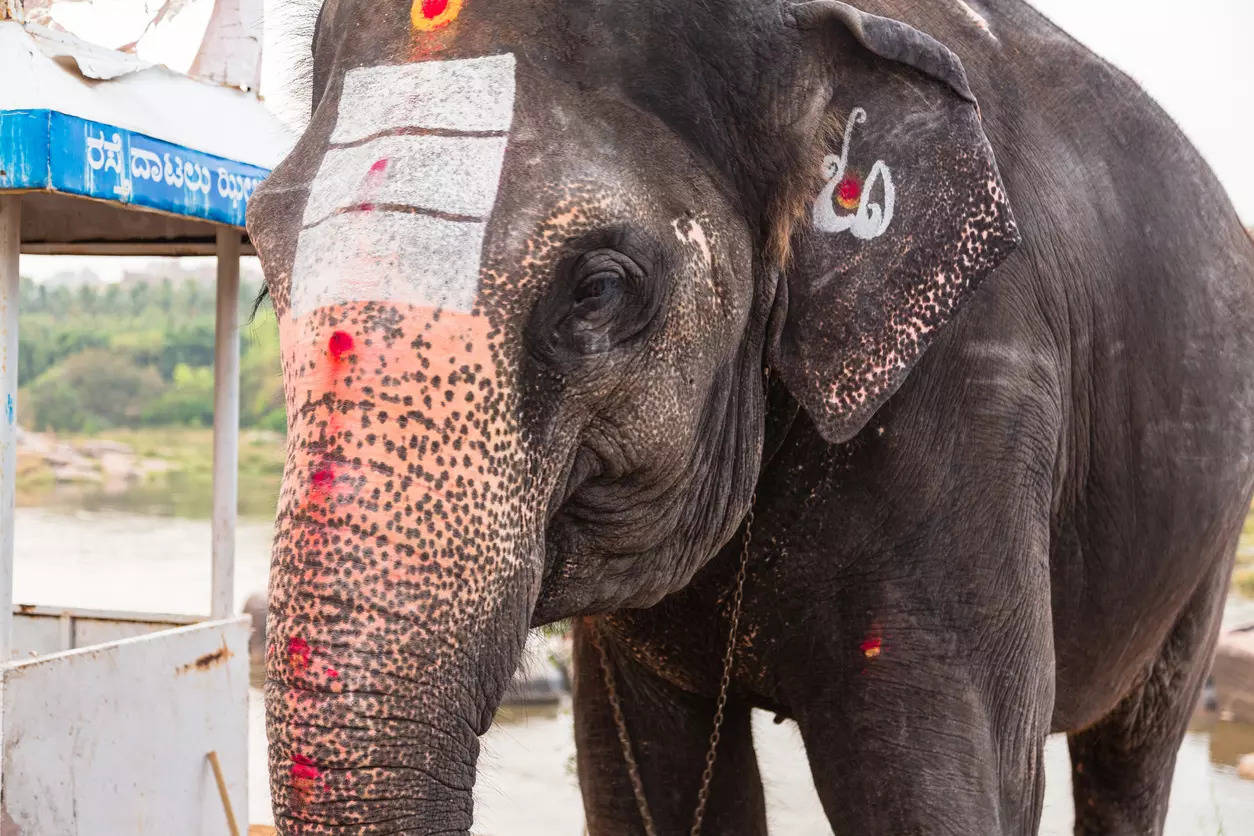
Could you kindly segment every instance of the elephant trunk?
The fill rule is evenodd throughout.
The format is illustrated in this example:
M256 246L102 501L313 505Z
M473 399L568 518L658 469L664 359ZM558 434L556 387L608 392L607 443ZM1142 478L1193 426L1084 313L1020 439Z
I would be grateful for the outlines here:
M538 528L524 502L525 473L510 401L487 349L487 326L480 317L373 303L328 307L280 324L289 415L289 444L272 562L266 696L272 795L281 833L466 832L471 827L478 735L485 732L521 651L538 587L540 564Z

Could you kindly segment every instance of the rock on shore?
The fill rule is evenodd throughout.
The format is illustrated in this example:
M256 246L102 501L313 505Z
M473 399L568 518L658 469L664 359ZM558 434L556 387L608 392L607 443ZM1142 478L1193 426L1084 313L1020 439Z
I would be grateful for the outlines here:
M63 441L54 434L30 432L19 427L17 431L17 443L20 471L47 470L57 484L100 485L107 491L121 491L151 475L168 471L172 466L164 460L138 457L129 445L104 439L89 439L78 441Z
M1223 634L1219 640L1215 655L1212 673L1217 708L1221 717L1248 724L1254 724L1254 623L1240 626ZM1250 767L1254 772L1254 763Z

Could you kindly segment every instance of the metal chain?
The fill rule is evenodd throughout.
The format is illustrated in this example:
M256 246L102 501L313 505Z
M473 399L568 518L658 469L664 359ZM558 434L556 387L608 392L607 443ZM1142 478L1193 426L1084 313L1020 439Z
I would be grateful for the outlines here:
M723 661L723 669L709 744L690 836L700 836L711 784L733 667L738 630L743 598L743 591L749 559L756 495L755 491L746 519L741 556L733 594L733 601L728 639Z
M709 795L734 664L737 635L743 600L743 591L749 560L756 492L746 516L741 556L734 587L729 630L715 712L690 836L700 836ZM601 640L599 626L591 629L591 638L599 653L607 695L636 802L647 836L658 836L644 790L643 783L631 744L608 654Z
M644 791L643 783L632 748L616 687L615 679L608 655L601 641L599 625L592 627L591 634L592 641L599 652L603 677L625 764L627 768L638 810L641 816L647 836L657 836L657 832Z

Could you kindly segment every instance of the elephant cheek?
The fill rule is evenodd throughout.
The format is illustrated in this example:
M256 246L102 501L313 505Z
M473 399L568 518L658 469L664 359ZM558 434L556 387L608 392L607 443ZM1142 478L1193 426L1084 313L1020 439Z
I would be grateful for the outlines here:
M276 816L340 822L405 812L378 809L371 797L395 799L402 784L414 804L461 812L473 783L476 741L496 705L522 646L539 574L535 528L522 501L523 463L511 394L501 386L486 318L407 305L353 302L281 321L285 383L289 405L289 443L271 572L271 625L267 655L267 710Z

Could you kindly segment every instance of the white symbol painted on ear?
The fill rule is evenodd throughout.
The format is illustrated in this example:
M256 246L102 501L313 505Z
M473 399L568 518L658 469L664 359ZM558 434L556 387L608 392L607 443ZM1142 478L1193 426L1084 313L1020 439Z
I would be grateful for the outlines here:
M835 210L836 191L846 184L846 174L854 125L866 122L867 115L864 109L856 106L851 113L844 134L842 151L840 155L827 155L823 162L823 175L827 182L813 206L812 221L815 228L822 232L837 233L847 231L860 240L870 240L881 236L888 228L893 218L895 203L895 189L890 170L882 159L875 162L864 182L851 181L857 190L858 206L851 214L838 215ZM883 204L871 202L870 197L877 182L882 182Z

